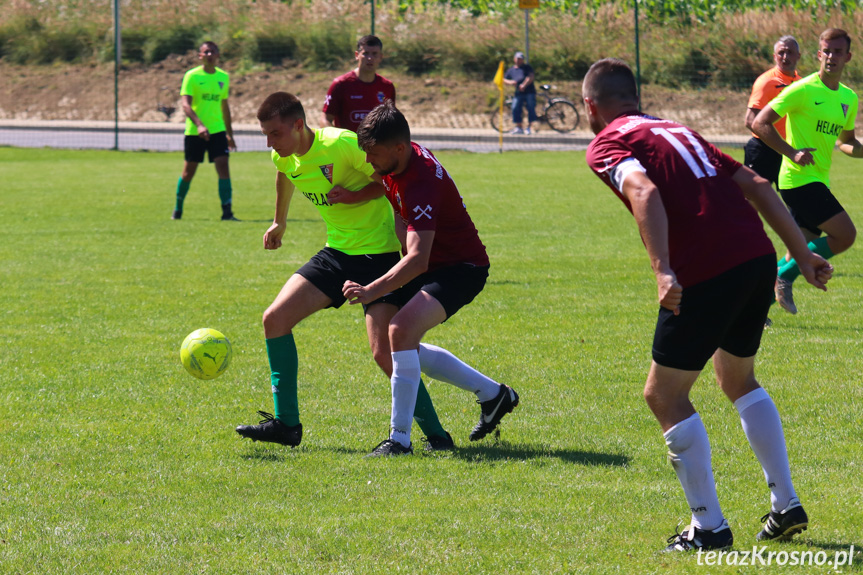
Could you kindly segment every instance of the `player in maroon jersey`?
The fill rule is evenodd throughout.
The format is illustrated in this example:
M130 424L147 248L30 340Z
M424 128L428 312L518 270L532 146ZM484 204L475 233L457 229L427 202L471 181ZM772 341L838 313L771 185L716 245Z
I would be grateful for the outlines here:
M706 431L689 398L689 391L711 356L719 386L737 409L748 440L763 469L771 495L771 510L758 539L787 539L806 528L808 520L792 485L783 430L777 409L767 392L759 386L754 374L754 361L771 301L776 274L775 253L758 216L757 209L795 257L806 263L800 269L806 280L823 290L833 271L829 263L809 250L802 234L767 180L723 153L685 126L639 113L635 80L630 68L621 60L609 58L595 62L584 79L583 96L591 129L597 136L587 150L587 164L620 198L635 217L657 281L660 308L653 343L653 360L644 391L645 400L662 427L672 463L692 512L691 526L669 538L667 551L728 548L734 540L719 504L711 466L711 451Z
M472 368L444 349L420 342L426 332L448 319L480 293L488 277L489 259L454 181L430 151L411 141L409 125L391 100L369 112L358 131L358 143L366 153L366 159L383 179L386 194L396 213L396 228L403 245L404 257L380 278L364 286L352 281L345 281L343 294L354 305L381 299L398 307L389 324L389 334L393 361L391 435L376 447L370 456L402 455L412 452L410 436L411 422L421 371L430 377L475 393L481 408L480 421L468 437L473 441L483 438L496 427L504 415L512 411L520 399L512 388L498 383Z
M350 130L356 132L361 122L368 113L387 99L395 101L396 93L393 83L376 72L383 58L381 41L377 36L367 35L358 40L355 56L358 64L356 69L336 78L329 88L323 108L323 126L333 126Z

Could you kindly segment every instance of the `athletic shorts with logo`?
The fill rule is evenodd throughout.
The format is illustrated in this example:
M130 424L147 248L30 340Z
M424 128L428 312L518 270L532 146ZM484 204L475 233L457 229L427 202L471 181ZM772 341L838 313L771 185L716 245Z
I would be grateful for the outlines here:
M207 152L209 158L209 162L212 163L219 157L224 156L229 156L229 151L226 131L209 135L209 140L205 140L199 136L195 135L186 135L184 139L184 146L185 160L189 162L203 163L205 152Z
M819 226L836 215L845 210L826 185L821 182L813 182L799 187L787 189L780 189L781 196L788 207L798 226L811 232L817 236L821 235L822 231Z
M653 360L661 366L690 371L700 371L718 348L738 357L753 357L759 349L764 325L774 296L773 290L777 272L775 253L755 258L707 280L683 289L679 315L660 307L653 343Z
M490 266L478 266L467 263L444 267L422 274L407 284L378 300L387 303L392 303L400 308L407 304L419 291L424 291L433 297L441 304L445 311L448 319L463 307L471 302L483 289L487 280Z
M396 252L378 254L356 255L349 255L326 246L314 256L308 262L295 272L306 279L333 301L326 307L338 308L345 303L346 299L343 294L342 289L345 281L352 281L362 285L366 285L379 278L392 268L400 260L400 254ZM371 305L385 301L386 296L363 306L365 310Z

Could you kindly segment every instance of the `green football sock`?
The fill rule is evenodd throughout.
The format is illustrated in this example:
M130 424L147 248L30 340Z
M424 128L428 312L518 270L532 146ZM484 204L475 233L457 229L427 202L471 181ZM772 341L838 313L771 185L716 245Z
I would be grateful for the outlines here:
M189 190L191 182L185 182L181 176L178 180L176 192L176 201L175 210L182 212L183 208L184 200Z
M446 433L438 417L424 382L420 381L414 413L414 418L422 431L427 437L432 436L445 436Z
M780 262L778 270L778 277L793 282L800 274L800 270L794 258L784 263ZM811 251L827 259L832 258L834 254L830 248L828 242L827 237L820 237L808 243L808 246Z
M218 179L218 191L221 203L223 205L232 203L232 187L230 178L226 179Z
M826 259L830 259L835 255L830 248L827 237L820 237L808 243L808 246L810 250Z
M297 392L298 366L298 355L293 333L283 336L266 340L267 354L271 370L271 380L273 395L275 417L288 426L294 426L300 423Z
M791 259L779 265L777 275L780 278L792 282L800 275L800 271L794 259Z

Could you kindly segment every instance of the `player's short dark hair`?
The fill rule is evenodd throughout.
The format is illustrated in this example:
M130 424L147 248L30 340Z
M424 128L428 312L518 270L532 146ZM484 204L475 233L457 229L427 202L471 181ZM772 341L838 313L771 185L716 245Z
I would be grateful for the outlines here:
M377 36L371 35L365 35L358 40L357 45L357 51L359 51L365 47L379 47L383 51L383 45L381 40Z
M613 100L638 102L638 93L634 75L631 69L625 61L617 58L605 58L594 63L590 68L585 76L583 83L583 96L590 99L599 104L608 103Z
M394 144L400 142L410 143L411 139L409 124L404 116L396 107L392 100L388 99L368 113L358 128L357 133L359 147L365 151L378 144Z
M208 47L217 53L219 53L219 48L217 44L215 42L211 41L204 41L199 48L199 53L203 48Z
M841 38L845 39L847 43L847 47L850 52L851 44L851 38L845 30L837 28L829 28L824 30L819 37L819 44L825 41L829 41Z
M268 121L279 115L282 121L289 122L298 119L306 120L304 109L302 104L297 97L286 92L277 92L269 95L259 107L256 116L260 122Z

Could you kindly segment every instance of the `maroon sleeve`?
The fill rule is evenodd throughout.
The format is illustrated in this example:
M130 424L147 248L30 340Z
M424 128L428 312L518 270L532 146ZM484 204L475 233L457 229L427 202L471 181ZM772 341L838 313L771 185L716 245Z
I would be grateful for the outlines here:
M611 181L610 170L616 166L622 161L633 156L632 151L622 144L620 140L602 136L598 136L589 145L586 157L586 161L593 172L605 183L617 193L618 192Z
M333 115L338 119L340 111L340 83L338 78L333 81L328 90L323 108L323 113Z
M722 170L730 176L733 176L742 165L742 164L730 156L724 153L708 141L704 140L705 145L708 149L708 152L714 159L718 168Z
M416 178L411 183L409 198L405 198L405 213L408 231L433 231L437 230L438 219L441 209L441 201L442 193L440 180L433 178Z

